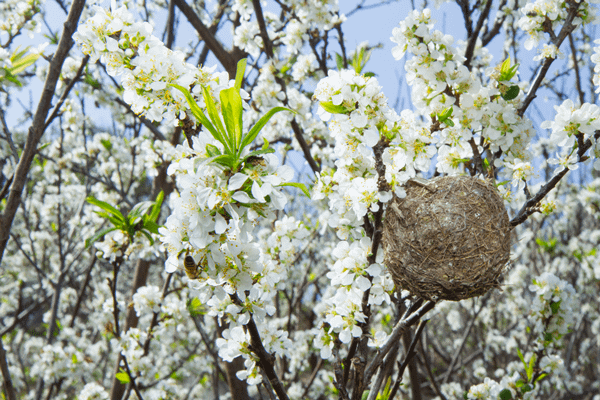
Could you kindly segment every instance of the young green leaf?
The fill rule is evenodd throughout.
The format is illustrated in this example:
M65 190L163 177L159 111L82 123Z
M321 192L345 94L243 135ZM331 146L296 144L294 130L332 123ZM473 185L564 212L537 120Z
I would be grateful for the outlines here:
M498 398L501 400L509 400L513 399L512 394L512 392L508 389L504 389L498 394Z
M519 86L515 85L511 86L510 86L508 90L502 96L503 100L509 101L515 99L518 95L520 91L520 90Z
M225 123L228 134L232 147L237 154L240 154L241 150L240 146L243 128L243 122L242 118L243 108L242 100L238 90L235 88L229 88L221 91L220 96L223 119Z
M215 129L219 132L220 136L224 139L227 144L225 148L225 153L233 154L235 152L235 148L233 144L232 138L228 136L226 131L221 120L221 118L217 110L216 105L208 88L203 86L203 97L205 102L208 115Z
M320 106L326 111L332 114L347 114L354 110L353 109L349 109L346 107L342 105L335 105L331 102L319 102Z
M536 359L536 355L534 354L532 354L528 365L526 369L526 370L528 381L531 381L533 376L533 370Z
M164 191L161 190L159 194L158 194L153 206L151 212L149 216L149 221L156 222L158 218L164 198Z
M91 237L85 240L85 248L89 248L89 246L97 241L103 237L108 233L116 230L119 228L113 227L109 227L111 228L106 228L102 230L97 232Z
M155 221L149 220L145 220L147 221L144 221L143 227L146 231L147 230L152 233L156 234L160 233L158 231L159 226Z
M306 196L306 197L310 199L310 194L308 190L304 184L300 183L293 182L289 182L287 183L283 183L278 186L286 186L295 187L301 190Z
M144 214L145 214L148 209L150 209L154 203L155 202L148 201L144 201L135 205L133 209L128 213L128 220L129 224L133 224Z
M168 85L177 89L183 93L190 107L190 110L192 113L200 122L205 128L209 130L214 139L222 143L226 150L228 148L228 144L225 138L221 134L213 125L198 105L187 89L179 85L175 84L170 84Z
M509 71L510 66L511 62L510 55L501 65L500 71L502 75L503 74Z
M150 241L150 245L154 245L154 240L150 234L147 230L141 230L140 232Z
M242 86L245 71L247 63L247 59L245 58L239 61L237 65L236 75L235 82L235 86L234 86L238 93Z
M209 157L216 157L222 155L222 154L219 148L211 144L207 144L205 148L206 152Z
M258 134L267 123L272 117L275 113L282 111L289 111L294 113L296 112L288 108L282 107L274 107L265 114L259 120L250 130L244 137L241 144L240 148L240 152L255 139Z
M118 372L115 376L119 381L120 383L125 384L129 383L130 382L130 378L128 374L125 372Z
M339 72L340 71L344 68L344 66L343 57L339 54L337 53L335 54L336 58L336 66Z
M97 199L92 196L90 196L86 199L88 203L89 203L97 206L116 217L117 219L122 221L125 222L125 218L121 212L117 209L111 205L103 201Z

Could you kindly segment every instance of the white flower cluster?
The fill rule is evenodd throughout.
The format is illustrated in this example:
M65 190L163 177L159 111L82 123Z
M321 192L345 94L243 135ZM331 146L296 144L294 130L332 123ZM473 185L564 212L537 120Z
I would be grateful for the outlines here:
M599 46L593 48L594 52L595 53L591 56L591 60L595 65L594 67L593 82L596 87L596 93L600 93L600 43L600 39L597 40L593 42L599 45Z
M160 232L169 254L166 266L167 272L173 272L181 266L180 255L184 253L193 256L201 272L191 284L199 291L199 299L209 307L209 315L226 316L231 326L223 333L224 339L218 342L220 355L232 359L242 354L249 360L247 374L243 377L258 377L252 353L247 349L249 341L246 334L238 335L242 326L248 323L251 312L257 322L263 342L269 352L282 348L283 333L264 323L265 315L273 312L271 301L276 284L281 280L283 272L277 263L264 253L253 237L253 231L260 216L269 216L273 210L282 210L288 199L278 186L293 179L293 170L287 166L281 166L277 157L271 153L248 160L242 170L230 176L224 174L221 166L207 162L206 145L210 143L217 145L206 133L193 137L193 150L186 145L177 147L178 159L169 166L168 174L175 175L180 193L172 195L170 203L173 210ZM236 294L242 304L234 304L232 298ZM269 336L277 339L269 341Z
M343 240L336 245L333 255L336 260L328 275L334 288L326 301L327 307L325 319L327 329L318 333L315 344L321 351L322 357L329 358L335 333L344 344L362 333L357 323L365 321L361 310L362 294L369 289L369 304L379 304L390 299L387 293L393 289L393 284L382 268L382 253L378 253L377 261L370 266L366 260L371 251L371 239L364 236L362 225L367 211L378 212L381 203L389 201L392 196L392 190L399 196L405 195L402 185L416 174L415 168L428 169L431 157L436 153L429 145L431 140L426 129L416 122L411 113L406 110L401 117L388 107L387 102L376 79L360 76L350 69L339 72L330 71L329 76L319 82L314 97L321 102L318 113L325 121L331 118L330 110L335 115L329 126L331 136L335 141L334 154L336 158L335 168L324 168L318 176L312 200L327 199L330 212L327 225L337 230L337 236ZM375 169L376 160L372 148L379 144L385 169L385 178L391 187L381 191L378 185L379 175ZM384 341L380 336L378 343Z
M347 239L352 230L361 225L368 209L375 212L379 209L378 202L388 202L391 198L391 192L379 190L378 183L379 176L375 170L375 159L372 148L382 139L382 143L385 147L382 157L386 170L386 179L399 197L404 195L401 185L416 175L415 168L428 169L431 158L436 151L428 146L431 140L426 129L415 123L411 113L406 111L401 119L387 104L386 100L376 79L363 77L350 70L345 70L340 72L330 71L329 76L319 82L314 97L321 102L318 112L322 120L328 120L332 116L324 107L330 110L340 110L329 125L330 133L335 142L334 153L336 158L335 169L326 169L318 176L314 191L314 200L327 198L332 215L329 220L329 226L337 228L339 237L343 240Z
M570 169L577 169L579 160L576 154L576 146L577 135L582 134L584 141L590 139L594 145L591 155L596 158L594 165L595 170L600 170L600 144L594 137L596 131L600 130L600 107L594 104L586 103L578 107L574 105L573 100L567 99L559 106L554 106L556 113L554 121L546 121L541 124L541 128L551 129L552 133L550 139L555 143L562 148L561 152L558 159L549 159L547 163L554 164L559 164L555 173L565 168Z
M41 21L40 8L43 1L39 0L4 0L0 5L0 35L5 33L12 37L18 35L22 29L27 30L30 38L33 38L34 33L39 33L41 30Z
M530 170L531 155L527 146L535 134L531 122L517 114L517 106L522 96L521 94L510 100L506 100L502 97L510 86L509 82L501 81L500 67L488 69L487 74L491 79L488 86L482 86L479 81L463 64L465 58L452 46L453 38L438 31L432 31L433 25L430 10L426 9L421 12L414 10L393 32L392 41L398 44L392 51L395 58L400 60L407 51L414 55L405 65L407 83L412 86L412 96L418 115L434 118L440 124L433 129L431 140L437 143L438 163L437 167L440 172L450 174L460 172L458 168L463 161L473 156L473 148L469 142L474 139L473 132L480 131L484 139L483 146L476 146L481 155L487 149L494 153L501 149L504 153L503 159L495 160L495 167L507 166L504 173L512 180L515 172L521 179L525 171Z
M434 21L431 20L431 14L428 8L421 12L413 11L392 32L391 40L398 45L392 51L394 58L400 60L407 51L416 56L407 61L405 68L407 74L406 79L412 87L412 96L415 106L425 114L438 113L455 104L456 96L465 92L477 93L478 87L467 68L463 65L464 57L460 55L452 45L454 39L449 35L445 35L439 31L432 31Z
M279 15L268 11L263 11L264 17L267 22L269 38L274 42L276 49L282 47L277 45L284 44L288 54L297 55L309 38L308 32L312 30L329 30L346 19L338 14L338 0L285 0L280 3L285 12L296 16L284 25ZM245 0L235 0L231 11L240 13L240 24L235 28L233 40L234 45L240 48L256 59L260 54L263 43L258 23L254 15L254 9L251 1Z
M568 332L569 326L573 325L575 318L578 314L577 310L578 306L575 290L571 284L558 278L552 273L546 272L537 278L529 288L535 293L535 297L531 307L529 319L533 326L533 332L537 335L536 346L538 350L558 346L558 340Z
M104 388L104 387L94 382L85 385L81 391L79 392L78 399L83 400L108 400L109 396L108 392Z
M122 84L124 88L123 98L132 108L133 112L145 114L151 121L161 121L164 117L168 123L178 123L178 118L183 119L188 106L183 94L167 85L176 84L188 88L193 84L195 93L199 92L202 86L208 87L215 92L227 87L228 77L226 72L213 73L213 69L205 68L200 69L186 62L184 53L167 49L162 42L152 35L152 26L146 22L136 22L126 6L116 7L116 1L112 0L112 12L94 5L95 15L79 27L73 38L80 46L84 54L90 55L92 63L99 59L106 64L107 72L112 76L122 76Z
M520 9L523 16L518 20L518 26L523 30L529 34L529 36L524 45L527 50L530 50L540 42L544 37L543 33L549 30L555 31L555 29L563 24L568 14L571 7L578 7L575 17L572 22L575 26L594 22L597 18L595 9L591 8L590 3L598 3L598 0L583 0L568 2L557 0L537 0L534 2L528 3Z
M472 400L495 400L504 398L517 398L516 382L520 376L516 373L511 376L506 376L502 378L500 382L494 380L487 377L485 378L483 383L472 386L469 390L465 399ZM505 392L507 397L500 397L501 392L510 390L511 396L509 397L507 392ZM533 392L529 392L524 395L523 399L530 399Z

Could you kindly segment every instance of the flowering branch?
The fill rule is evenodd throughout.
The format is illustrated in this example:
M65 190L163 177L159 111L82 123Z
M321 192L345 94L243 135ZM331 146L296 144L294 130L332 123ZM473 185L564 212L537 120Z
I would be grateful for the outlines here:
M63 64L73 43L72 37L77 27L77 23L85 4L85 0L74 0L68 15L58 47L51 61L40 101L27 137L27 141L15 172L13 183L3 212L0 218L0 261L1 263L8 240L11 227L21 200L21 196L33 158L37 151L38 144L45 130L45 120L49 111Z
M279 400L290 400L277 374L274 369L274 356L266 351L264 347L253 316L250 312L250 319L246 326L250 335L251 341L249 348L252 352L258 356L259 360L259 364L266 375L270 383L278 396ZM241 306L243 305L237 294L232 294L230 297L234 304Z
M549 181L531 198L524 204L515 217L511 219L510 224L514 227L526 221L529 216L540 210L537 207L539 203L560 181L569 171L569 168L565 168L559 172ZM587 139L583 146L578 147L577 153L579 162L585 161L584 157L587 150L591 148L594 143L591 139ZM600 130L594 134L594 141L598 141L600 138Z
M529 106L531 102L536 97L536 93L552 63L554 62L555 58L550 57L546 57L537 75L520 107L517 111L518 116L523 116L526 110ZM559 34L550 41L558 49L564 40L576 27L573 21L577 15L579 8L579 4L573 1L574 2L567 2L569 5L569 12Z

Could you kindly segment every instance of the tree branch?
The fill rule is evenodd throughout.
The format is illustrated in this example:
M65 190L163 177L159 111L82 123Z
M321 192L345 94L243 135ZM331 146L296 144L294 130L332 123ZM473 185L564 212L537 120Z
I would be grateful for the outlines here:
M474 51L477 41L477 39L485 21L488 17L491 9L492 0L488 0L485 5L485 7L481 13L476 27L474 31L469 35L469 39L467 47L465 51L465 60L464 64L470 71L471 67L471 62L473 57ZM467 0L464 0L465 3L468 3Z
M1 262L9 237L9 233L17 210L21 200L21 196L33 158L37 151L37 146L45 130L45 120L50 108L51 104L64 61L68 55L69 51L73 44L72 36L77 28L77 24L86 0L74 0L64 26L62 35L56 51L51 61L41 97L32 124L29 130L25 146L15 172L14 179L3 213L0 219L0 260Z
M386 343L381 348L375 357L368 366L365 375L365 382L369 383L372 376L375 371L380 364L386 354L390 351L394 344L400 339L400 335L408 328L420 320L421 317L434 308L436 303L432 301L428 301L419 308L419 309L406 318L402 318L394 327Z
M517 112L518 116L523 116L526 110L529 106L532 100L536 97L536 93L544 78L550 66L553 62L555 58L545 58L542 66L528 92L525 99L523 101L522 105ZM553 43L558 49L566 37L574 30L576 26L572 24L573 21L577 14L578 3L567 2L570 8L569 12L558 36L551 40L552 45Z
M528 217L537 211L535 208L538 204L558 183L567 173L570 170L565 168L557 174L541 188L535 196L534 196L525 203L514 218L509 223L514 227L526 221ZM579 162L585 161L584 154L593 144L591 139L587 139L584 144L578 148L578 152ZM600 130L595 132L594 138L596 142L600 137Z
M237 61L230 52L229 53L210 31L210 30L200 19L191 7L183 0L172 0L175 4L183 13L205 43L222 65L228 73L231 79L235 77L237 66Z

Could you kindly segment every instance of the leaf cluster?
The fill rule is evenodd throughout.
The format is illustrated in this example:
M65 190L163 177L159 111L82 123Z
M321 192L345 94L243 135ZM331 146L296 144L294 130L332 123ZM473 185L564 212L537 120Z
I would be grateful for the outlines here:
M161 191L154 202L148 201L141 202L134 206L132 210L125 216L115 207L106 202L97 199L92 196L86 198L87 202L102 209L104 211L95 211L96 214L110 222L112 226L101 230L97 232L90 238L86 239L85 246L87 247L100 239L110 232L120 230L128 236L130 243L133 242L136 232L141 232L150 242L153 246L154 242L151 234L158 234L158 227L157 221L164 198L164 192ZM150 213L146 214L150 208Z

